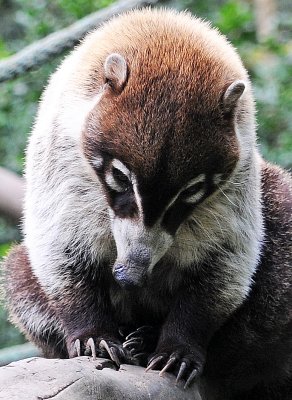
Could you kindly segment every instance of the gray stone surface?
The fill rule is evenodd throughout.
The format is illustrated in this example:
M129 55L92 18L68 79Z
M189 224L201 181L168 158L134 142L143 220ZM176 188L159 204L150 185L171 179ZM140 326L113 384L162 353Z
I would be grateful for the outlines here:
M167 400L201 400L196 387L185 390L181 386L175 386L175 377L167 373L161 378L158 371L145 372L144 368L130 365L121 365L120 369L116 370L112 362L104 359L98 359L94 361L89 357L81 357L69 360L49 359L35 357L15 362L0 368L0 400L43 400L47 399L62 400Z

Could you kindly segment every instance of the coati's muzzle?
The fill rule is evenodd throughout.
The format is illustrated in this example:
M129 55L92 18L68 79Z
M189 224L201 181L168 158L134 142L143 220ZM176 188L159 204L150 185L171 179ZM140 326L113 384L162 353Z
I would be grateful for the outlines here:
M117 262L114 266L113 271L113 275L117 283L124 289L128 290L144 286L144 284L146 280L146 275L145 270L141 271L139 267L132 267L132 268L127 265L118 263Z
M173 238L158 225L150 228L146 228L143 223L126 219L115 218L112 222L112 228L117 250L117 258L112 270L114 278L123 289L131 289L144 286L154 267L167 251L173 242Z
M148 269L151 263L151 259L149 250L145 249L142 251L136 251L135 253L129 254L128 259L124 262L116 261L113 268L113 275L115 279L123 289L131 289L137 287L143 287L146 281Z

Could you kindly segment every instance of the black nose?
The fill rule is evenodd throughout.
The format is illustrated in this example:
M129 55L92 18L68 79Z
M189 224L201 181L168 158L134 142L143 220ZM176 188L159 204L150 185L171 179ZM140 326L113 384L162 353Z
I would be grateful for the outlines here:
M130 267L126 265L120 263L116 263L118 264L115 264L113 270L113 274L114 278L119 285L124 289L129 290L143 286L145 282L145 276L144 271L139 270L139 268L135 267Z

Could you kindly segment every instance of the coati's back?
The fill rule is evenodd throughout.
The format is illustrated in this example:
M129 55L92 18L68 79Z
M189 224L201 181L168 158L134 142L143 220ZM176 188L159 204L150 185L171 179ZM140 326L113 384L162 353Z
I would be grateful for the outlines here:
M236 52L223 36L198 19L174 11L148 9L129 13L114 19L86 37L82 44L66 59L52 78L43 98L27 152L27 191L25 208L24 245L14 252L7 261L12 273L7 281L13 319L48 355L72 357L105 345L109 356L118 364L120 359L131 361L127 353L128 343L121 347L118 326L155 325L157 340L136 353L151 352L148 367L174 371L189 384L205 370L207 400L214 389L225 400L241 393L251 400L265 393L265 399L273 399L274 387L280 393L289 392L291 375L291 216L291 177L261 160L256 147L254 107L249 78ZM144 343L137 332L136 343ZM267 355L272 343L275 353Z

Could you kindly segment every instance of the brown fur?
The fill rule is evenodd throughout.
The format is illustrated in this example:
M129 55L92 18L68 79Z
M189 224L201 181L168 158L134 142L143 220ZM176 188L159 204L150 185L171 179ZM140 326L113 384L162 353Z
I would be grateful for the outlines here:
M56 311L56 307L49 300L42 288L39 284L36 277L32 272L27 252L23 245L19 245L14 247L5 261L4 265L5 279L6 283L5 288L6 296L9 300L9 307L11 322L18 326L28 339L36 343L36 345L42 348L45 356L51 358L65 356L66 352L64 346L64 342L61 331L54 328L54 324L50 325L50 321L55 319ZM37 336L35 331L34 322L38 325L43 318L45 321L45 326L50 329L50 339L55 344L51 347L46 346L48 332L40 330ZM23 314L23 310L28 314Z
M90 92L103 85L103 77L95 73L96 69L101 70L106 55L114 51L124 56L129 67L129 78L125 88L121 95L116 95L108 88L97 108L91 112L85 134L87 152L93 151L95 146L106 151L114 149L118 158L123 160L127 154L128 166L138 174L142 172L139 168L143 165L143 173L153 177L160 168L167 170L172 183L178 185L177 180L184 176L187 182L195 171L204 172L212 164L218 166L218 173L229 165L231 171L239 155L233 131L233 120L225 116L222 107L222 97L229 84L238 79L248 79L239 59L218 38L214 41L214 35L211 31L206 34L206 24L202 22L186 25L185 18L169 12L162 21L158 11L146 12L138 17L143 19L143 28L139 29L136 18L128 15L107 25L97 38L101 41L106 35L106 49L93 42L94 34L87 44L91 49L90 53L85 54L85 65L90 66L90 70L82 71L79 83L82 87L83 74L86 73L86 82L90 87ZM154 162L156 152L164 147L168 143L168 164L161 166ZM199 165L189 165L186 161L190 160L194 146L202 156ZM210 162L208 148L216 143L218 148L213 152L219 157ZM97 136L98 131L102 131L102 139ZM160 92L164 93L163 97L156 96ZM191 133L187 138L183 132ZM243 102L250 102L248 96ZM180 170L184 165L187 171ZM127 33L124 32L126 21ZM148 37L152 38L149 46ZM88 76L95 78L88 81ZM195 118L188 118L192 113ZM204 131L204 136L197 133ZM219 52L215 45L221 47Z

